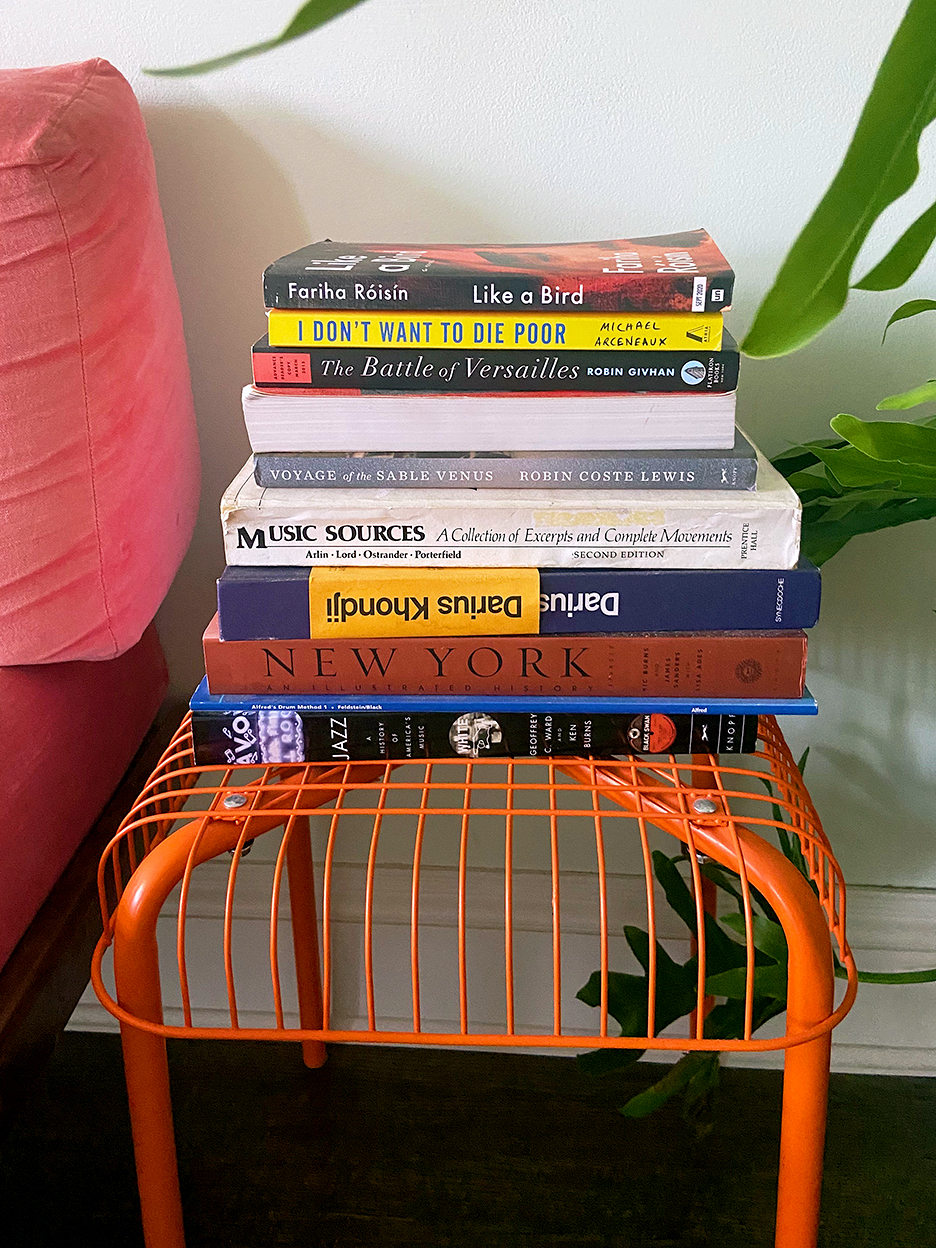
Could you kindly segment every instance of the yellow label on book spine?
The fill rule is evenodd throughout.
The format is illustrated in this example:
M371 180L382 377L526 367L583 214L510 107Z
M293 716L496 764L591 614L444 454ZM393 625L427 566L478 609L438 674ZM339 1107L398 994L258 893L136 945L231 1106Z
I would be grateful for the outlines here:
M535 568L411 569L347 568L317 568L309 577L310 637L317 638L411 637L415 636L536 634L539 630L539 572Z
M343 315L330 312L273 309L269 313L269 341L272 346L319 348L408 348L412 349L578 351L658 350L675 351L721 349L723 327L721 314L653 313L574 313L559 315L485 314L423 312L401 315L362 312Z

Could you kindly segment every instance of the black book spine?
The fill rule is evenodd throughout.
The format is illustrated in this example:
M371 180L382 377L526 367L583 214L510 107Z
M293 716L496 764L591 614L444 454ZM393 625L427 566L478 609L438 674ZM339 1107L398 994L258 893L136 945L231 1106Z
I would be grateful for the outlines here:
M701 714L589 714L414 711L410 713L357 711L331 713L255 706L238 710L192 710L192 725L196 764L206 766L267 763L376 761L389 759L582 756L609 757L620 755L710 753L740 754L754 751L758 726L757 715Z
M395 311L435 310L489 312L503 309L546 312L556 312L558 296L548 297L552 289L547 275L495 273L498 298L491 295L492 282L481 273L433 275L416 273L381 275L379 280L367 280L295 270L287 271L279 264L264 272L263 287L266 308ZM700 293L701 278L688 273L642 275L640 284L610 291L599 286L590 289L587 277L581 277L581 300L562 310L608 312L682 310L721 312L731 305L734 275L730 269L708 276Z
M561 355L519 350L500 350L490 353L453 350L384 349L272 347L262 340L253 347L254 387L278 391L336 389L361 391L492 392L731 392L738 386L739 352L731 348L718 351L565 351Z

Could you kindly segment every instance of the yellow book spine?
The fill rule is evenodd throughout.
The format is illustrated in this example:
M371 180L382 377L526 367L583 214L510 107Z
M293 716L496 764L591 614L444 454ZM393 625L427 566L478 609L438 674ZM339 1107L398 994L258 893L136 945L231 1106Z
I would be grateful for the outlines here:
M558 315L480 314L424 312L402 315L363 312L337 316L332 312L274 309L269 312L269 343L274 346L324 349L345 347L350 348L476 349L612 351L625 350L720 350L723 324L721 313L692 314L684 313L574 313Z
M539 574L537 568L395 569L349 568L317 568L309 577L310 635L315 638L411 637L416 636L537 634L539 630Z

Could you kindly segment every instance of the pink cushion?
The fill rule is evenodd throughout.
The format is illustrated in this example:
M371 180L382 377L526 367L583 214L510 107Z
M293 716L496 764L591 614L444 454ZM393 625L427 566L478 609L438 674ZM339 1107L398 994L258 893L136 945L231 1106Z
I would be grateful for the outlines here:
M137 642L167 590L191 536L198 495L197 442L180 312L156 190L153 160L139 108L128 83L109 63L99 60L55 67L0 72L0 533L0 665L111 658Z
M0 668L0 704L2 708L3 746L0 756L0 899L0 962L2 966L107 801L140 744L165 694L168 674L154 626L149 628L137 645L121 657L105 663L74 662L58 665L35 665Z

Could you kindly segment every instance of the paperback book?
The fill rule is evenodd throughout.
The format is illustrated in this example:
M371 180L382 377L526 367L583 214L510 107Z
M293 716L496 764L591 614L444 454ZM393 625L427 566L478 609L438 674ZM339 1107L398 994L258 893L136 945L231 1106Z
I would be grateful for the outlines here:
M758 726L757 715L704 713L610 713L495 710L388 710L379 705L358 709L337 707L311 708L285 705L272 699L227 707L224 699L201 693L201 687L192 700L192 731L196 765L209 766L371 761L388 759L581 756L605 757L668 753L746 753L755 749Z
M818 620L821 584L819 570L805 559L792 569L691 570L667 569L510 569L505 593L529 595L523 575L532 574L533 613L526 600L516 618L533 621L522 632L544 635L671 632L795 630L812 627ZM414 596L426 600L425 611L410 611L409 636L505 634L503 621L470 609L471 599L496 592L491 569L439 569L272 566L265 567L227 566L218 581L218 617L220 637L226 640L401 636L400 614L392 604ZM346 602L357 599L387 597L386 616L375 611L364 617L349 609L328 612L337 595ZM446 594L453 598L453 609L445 615L436 608L437 600ZM454 634L445 632L448 619L457 624ZM464 599L454 611L454 597Z
M462 452L470 428L475 451L500 451L506 445L515 451L640 450L732 449L735 442L735 393L561 393L385 392L336 390L277 393L246 386L242 396L244 419L253 452L380 452L425 450L426 431L431 429L433 451Z
M203 647L209 691L214 694L280 695L285 694L398 694L623 696L764 697L799 698L803 691L807 641L804 632L661 634L556 637L520 636L359 639L292 639L285 641L220 641L217 615L203 633Z
M377 346L365 349L305 346L288 348L271 346L266 334L252 348L253 380L257 389L290 390L342 389L353 392L370 391L488 392L492 391L575 392L609 391L724 392L737 388L740 352L727 330L723 331L721 349L631 350L624 357L592 350L568 350L563 353L502 348L496 353L472 347L428 349Z
M769 463L760 456L755 491L576 490L557 503L555 492L544 490L456 490L432 491L405 489L323 491L261 488L254 479L252 461L248 461L223 496L221 506L226 562L232 565L325 564L510 567L566 567L608 565L696 568L793 568L799 556L800 504L797 494Z
M723 322L721 314L654 313L624 314L565 312L555 314L426 312L389 311L349 313L273 310L268 315L268 338L272 347L310 346L340 348L368 348L381 346L428 349L471 347L493 351L510 350L594 351L599 352L641 351L719 350L722 340Z
M351 452L261 453L254 457L254 478L263 488L406 488L439 489L447 488L556 489L710 489L749 490L755 487L757 463L754 449L739 430L732 450L672 452L664 455L654 451L608 452L519 451L405 452Z
M594 242L555 244L384 244L319 241L281 258L267 268L262 283L267 308L502 310L656 311L719 312L730 306L734 273L706 231L695 230L674 234Z

